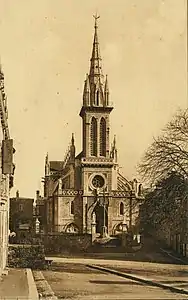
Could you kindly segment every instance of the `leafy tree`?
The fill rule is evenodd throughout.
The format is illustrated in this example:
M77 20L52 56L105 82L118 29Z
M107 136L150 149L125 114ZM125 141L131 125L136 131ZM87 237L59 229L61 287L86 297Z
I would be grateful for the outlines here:
M164 221L170 225L168 226L173 226L177 227L182 226L182 224L185 220L186 214L186 210L188 198L188 181L183 175L173 171L167 177L162 179L156 183L156 188L146 194L144 204L142 209L144 212L142 222L147 226L158 228L162 225Z

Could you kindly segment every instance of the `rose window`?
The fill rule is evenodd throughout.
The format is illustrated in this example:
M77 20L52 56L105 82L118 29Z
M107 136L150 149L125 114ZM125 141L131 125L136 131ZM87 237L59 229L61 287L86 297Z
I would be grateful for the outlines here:
M93 178L92 183L95 188L102 188L104 186L105 182L103 177L99 175L97 175Z

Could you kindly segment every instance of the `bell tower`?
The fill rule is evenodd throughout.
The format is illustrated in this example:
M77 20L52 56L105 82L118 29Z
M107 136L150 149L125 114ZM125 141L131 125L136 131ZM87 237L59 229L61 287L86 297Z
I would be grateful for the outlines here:
M101 233L104 228L108 228L108 209L111 210L106 201L111 201L110 193L117 184L117 177L113 176L113 170L115 167L116 163L111 153L109 138L110 132L110 114L113 108L110 104L109 95L108 77L103 75L102 66L102 61L100 53L98 34L98 22L99 16L95 14L94 34L92 52L90 62L90 68L85 80L83 94L83 104L80 113L82 120L82 143L81 168L81 188L83 191L83 209L82 213L83 217L83 222L82 227L84 232L91 232L93 213L96 214L96 230ZM99 203L103 198L105 207L105 214Z
M86 77L84 85L83 98L83 105L80 112L80 117L81 115L83 121L82 124L83 131L82 132L83 157L94 157L98 158L103 157L110 158L109 141L110 125L109 120L110 112L112 111L113 107L110 106L109 99L109 91L107 74L105 78L102 71L102 61L100 53L99 45L98 32L98 23L99 16L95 14L94 19L95 19L94 34L92 53L90 61L90 70Z

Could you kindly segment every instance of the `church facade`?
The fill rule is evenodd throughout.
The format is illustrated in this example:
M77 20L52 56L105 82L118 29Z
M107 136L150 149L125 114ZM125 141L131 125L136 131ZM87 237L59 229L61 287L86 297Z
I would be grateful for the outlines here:
M119 171L116 142L116 137L110 144L110 116L113 109L110 100L110 95L107 75L105 78L102 71L102 62L99 48L97 16L95 18L95 27L93 45L89 72L86 76L83 93L83 104L80 111L80 116L82 119L82 152L76 155L74 135L72 135L70 146L68 151L63 161L50 161L47 154L45 161L44 193L46 209L46 228L47 232L63 232L94 233L104 235L114 235L123 230L123 228L127 230L136 224L140 199L141 187L136 180L128 181Z

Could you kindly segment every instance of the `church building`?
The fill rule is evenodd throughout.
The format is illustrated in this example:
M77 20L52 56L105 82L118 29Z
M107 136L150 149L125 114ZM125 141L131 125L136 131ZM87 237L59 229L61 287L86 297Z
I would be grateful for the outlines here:
M89 72L86 76L83 92L83 104L80 111L80 116L82 119L82 152L76 155L74 134L72 136L70 146L68 151L63 161L51 161L47 155L45 161L44 193L46 209L46 232L94 233L104 236L107 235L114 235L123 230L127 230L136 225L140 200L141 187L135 179L132 181L127 180L119 171L116 142L116 137L110 144L110 116L113 109L110 100L110 94L108 82L108 77L103 75L98 36L98 26L97 22L99 17L95 16L94 38Z

